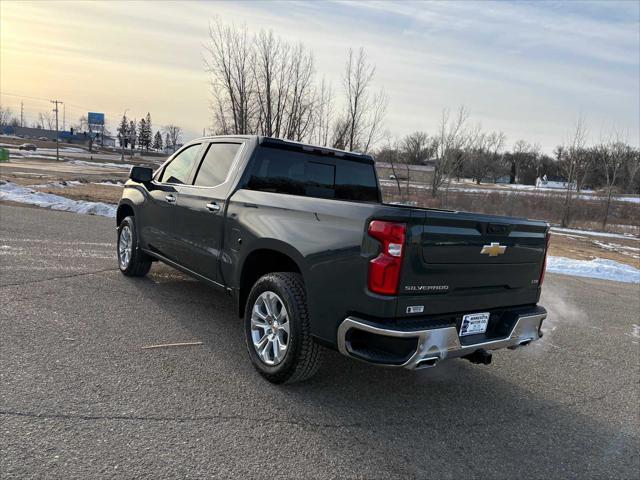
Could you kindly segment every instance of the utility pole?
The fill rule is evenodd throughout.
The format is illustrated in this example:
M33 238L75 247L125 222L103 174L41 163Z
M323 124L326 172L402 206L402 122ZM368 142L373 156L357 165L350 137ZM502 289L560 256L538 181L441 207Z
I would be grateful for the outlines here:
M21 108L20 113L20 126L23 127L24 125L24 105L22 100L20 103Z
M63 131L66 131L66 106L67 105L63 104Z
M58 104L62 104L64 103L58 100L51 100L51 103L55 105L55 107L53 110L54 114L55 112L56 120L56 160L59 160L59 144L58 125L58 117L59 109Z

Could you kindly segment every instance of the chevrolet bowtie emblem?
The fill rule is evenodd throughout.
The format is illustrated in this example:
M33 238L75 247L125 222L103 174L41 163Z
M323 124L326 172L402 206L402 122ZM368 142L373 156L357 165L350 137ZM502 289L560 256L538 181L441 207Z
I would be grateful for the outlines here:
M480 253L483 254L488 254L491 258L505 253L507 246L501 246L499 243L493 242L489 245L484 245Z

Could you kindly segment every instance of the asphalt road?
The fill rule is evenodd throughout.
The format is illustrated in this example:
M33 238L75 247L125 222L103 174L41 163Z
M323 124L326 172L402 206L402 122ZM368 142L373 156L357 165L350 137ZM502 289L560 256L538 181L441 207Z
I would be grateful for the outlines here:
M427 478L431 479L564 478L638 478L640 441L639 398L639 286L548 274L543 301L551 313L543 341L519 350L497 352L492 366L476 366L462 360L449 361L434 369L411 372L376 368L327 352L323 369L309 383L280 387L267 384L253 369L246 356L240 324L227 297L164 266L154 266L148 279L125 279L116 269L114 223L111 219L3 205L0 209L0 478L184 478L191 477L274 478ZM202 346L143 350L144 345L201 340Z

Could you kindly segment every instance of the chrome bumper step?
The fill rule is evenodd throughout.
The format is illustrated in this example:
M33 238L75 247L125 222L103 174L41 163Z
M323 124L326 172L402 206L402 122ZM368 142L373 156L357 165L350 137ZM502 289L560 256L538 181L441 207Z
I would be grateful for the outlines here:
M542 334L540 329L543 321L547 315L542 308L543 313L525 314L519 315L508 335L498 338L473 344L462 344L456 327L452 326L420 330L402 330L382 327L368 321L351 316L346 318L339 326L337 337L338 349L344 355L364 361L369 361L358 355L357 351L353 349L348 338L349 332L353 329L384 337L412 339L417 339L417 345L415 350L406 361L400 364L394 363L373 362L380 365L414 369L434 367L443 360L451 358L464 357L482 349L487 351L508 348L514 349L528 344L541 338Z

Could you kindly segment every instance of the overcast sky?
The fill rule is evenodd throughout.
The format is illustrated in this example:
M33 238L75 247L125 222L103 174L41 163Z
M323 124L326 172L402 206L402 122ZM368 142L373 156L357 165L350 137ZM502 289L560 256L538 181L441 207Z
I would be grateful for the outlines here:
M217 16L224 21L247 25L251 32L265 27L292 41L301 41L314 53L318 78L325 76L339 91L347 50L363 46L377 69L375 85L384 87L390 98L386 127L396 136L419 130L433 133L442 109L466 105L473 123L480 123L484 129L505 131L509 147L520 138L541 144L548 153L564 140L579 114L587 118L593 142L612 127L625 131L632 144L640 142L640 1L499 3L452 2L285 2L210 3L126 2L96 3L16 2L1 0L0 100L18 113L21 95L29 123L50 106L44 99L56 98L66 102L67 124L88 110L104 112L113 124L125 109L136 119L150 111L156 127L170 122L183 126L188 140L210 125L207 78L203 70L202 45L206 40L209 21Z

